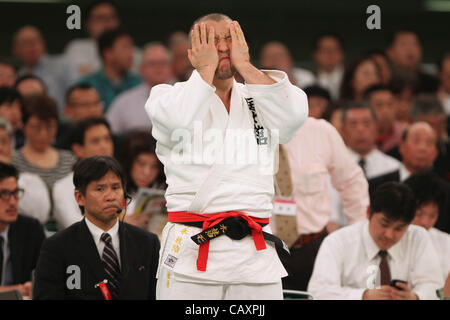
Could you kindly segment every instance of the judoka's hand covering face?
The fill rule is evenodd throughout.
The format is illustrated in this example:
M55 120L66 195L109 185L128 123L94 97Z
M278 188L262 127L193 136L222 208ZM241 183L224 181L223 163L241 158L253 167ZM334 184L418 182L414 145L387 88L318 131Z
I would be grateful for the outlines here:
M238 71L240 67L250 62L249 50L242 29L237 21L230 22L230 34L232 39L231 50L231 60L232 64Z
M205 22L195 25L191 32L191 41L192 49L188 49L188 57L191 63L196 70L200 73L204 70L210 70L215 71L219 62L219 58L217 50L215 44L215 32L214 28L210 26L207 33L207 26Z

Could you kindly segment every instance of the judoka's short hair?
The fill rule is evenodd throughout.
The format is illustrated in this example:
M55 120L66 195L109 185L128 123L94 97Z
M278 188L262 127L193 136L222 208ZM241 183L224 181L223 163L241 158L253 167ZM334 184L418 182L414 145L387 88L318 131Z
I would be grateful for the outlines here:
M370 194L370 207L369 214L371 218L374 213L383 213L389 220L396 221L402 221L409 224L414 218L416 210L416 201L414 197L414 194L410 187L402 183L390 181L382 184Z

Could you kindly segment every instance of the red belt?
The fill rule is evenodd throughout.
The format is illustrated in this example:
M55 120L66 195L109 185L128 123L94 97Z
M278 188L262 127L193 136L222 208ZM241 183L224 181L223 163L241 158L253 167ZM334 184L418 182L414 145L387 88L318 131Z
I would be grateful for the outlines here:
M190 212L169 212L168 221L176 223L195 222L203 222L202 229L203 231L219 223L223 220L232 217L238 217L246 221L251 230L256 249L261 250L266 249L266 245L262 231L262 226L257 223L269 223L269 218L257 218L249 216L243 212L233 211L229 211L212 214L201 214ZM206 271L206 268L209 250L209 241L201 244L199 247L199 252L197 262L197 270L202 271Z

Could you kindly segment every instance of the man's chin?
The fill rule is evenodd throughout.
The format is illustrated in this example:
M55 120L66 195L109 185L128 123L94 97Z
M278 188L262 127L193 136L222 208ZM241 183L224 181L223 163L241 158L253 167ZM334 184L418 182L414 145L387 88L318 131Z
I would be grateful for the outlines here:
M217 69L215 73L215 78L222 80L224 80L229 79L234 77L236 73L236 70L233 68L228 68L224 70L218 69Z

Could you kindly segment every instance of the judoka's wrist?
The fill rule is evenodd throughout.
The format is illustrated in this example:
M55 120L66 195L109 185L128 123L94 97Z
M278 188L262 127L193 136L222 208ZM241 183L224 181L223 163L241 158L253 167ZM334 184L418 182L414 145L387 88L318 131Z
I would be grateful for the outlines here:
M215 67L207 66L203 66L205 67L201 67L197 68L197 71L205 82L206 82L210 85L213 86L213 81L215 73L216 68Z

